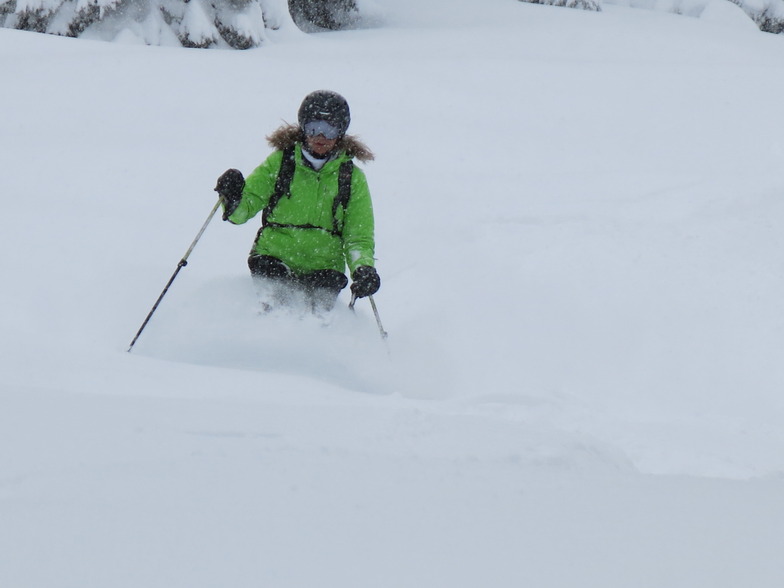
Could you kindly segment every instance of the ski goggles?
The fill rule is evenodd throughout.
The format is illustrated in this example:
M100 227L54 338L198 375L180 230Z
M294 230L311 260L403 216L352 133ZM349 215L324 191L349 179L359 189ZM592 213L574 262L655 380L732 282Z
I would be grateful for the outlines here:
M326 139L331 140L337 139L340 134L340 129L325 121L321 120L307 122L303 129L307 137L314 137L322 134Z

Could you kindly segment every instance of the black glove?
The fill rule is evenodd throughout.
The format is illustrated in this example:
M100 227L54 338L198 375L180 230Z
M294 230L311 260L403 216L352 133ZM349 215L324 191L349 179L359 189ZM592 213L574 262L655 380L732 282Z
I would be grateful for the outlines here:
M219 194L224 206L224 212L223 219L226 220L236 209L240 203L245 183L243 175L238 169L229 169L222 174L218 179L215 189Z
M380 289L380 278L374 267L368 266L360 266L353 272L351 290L354 295L359 298L373 295Z

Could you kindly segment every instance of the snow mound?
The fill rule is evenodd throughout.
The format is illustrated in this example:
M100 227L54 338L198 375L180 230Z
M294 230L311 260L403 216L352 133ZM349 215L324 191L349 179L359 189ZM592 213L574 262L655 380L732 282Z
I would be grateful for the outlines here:
M699 17L702 20L713 24L740 30L745 30L751 32L760 33L759 28L744 10L737 5L727 0L711 0L704 8Z

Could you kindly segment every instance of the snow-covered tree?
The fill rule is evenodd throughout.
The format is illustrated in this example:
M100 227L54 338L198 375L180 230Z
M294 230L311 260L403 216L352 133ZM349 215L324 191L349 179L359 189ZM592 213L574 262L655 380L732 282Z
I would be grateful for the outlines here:
M539 4L581 9L586 10L597 11L601 10L600 0L520 0L535 4Z
M699 17L711 1L716 1L736 4L749 18L753 20L762 31L780 34L784 32L784 0L519 0L525 2L590 10L600 11L602 1L607 3L674 13Z
M0 26L51 34L107 40L135 41L155 45L179 45L191 48L225 48L246 49L261 46L266 38L266 30L280 28L282 19L292 20L305 31L342 29L356 25L359 18L356 0L0 0ZM519 0L525 2L595 11L600 11L602 2L677 13L692 16L699 16L710 2L735 3L763 32L784 33L784 0Z
M226 48L245 49L260 46L266 38L265 29L279 28L282 12L290 21L289 11L300 27L338 29L350 25L356 14L355 0L0 0L0 26L65 36L113 40L120 38L155 45L180 45L193 48Z
M289 8L292 16L300 27L307 30L312 27L335 30L341 29L351 25L355 22L357 15L357 8L354 0L288 0Z
M784 32L784 0L730 0L746 12L763 31L779 34Z

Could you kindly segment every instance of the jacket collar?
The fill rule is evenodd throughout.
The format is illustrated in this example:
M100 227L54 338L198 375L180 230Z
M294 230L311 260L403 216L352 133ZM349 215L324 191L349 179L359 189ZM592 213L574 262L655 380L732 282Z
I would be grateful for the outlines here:
M292 125L286 124L277 129L267 137L268 142L274 149L283 151L288 147L297 144L301 144L305 138L300 128L296 125ZM345 135L338 143L336 147L337 151L343 153L350 158L355 158L364 163L373 160L374 156L371 150L361 141L356 136L350 135Z
M301 143L295 143L295 161L297 165L300 165L317 172L324 172L339 168L340 164L347 160L352 159L343 151L337 151L333 156L328 159L320 169L316 168L306 155Z

